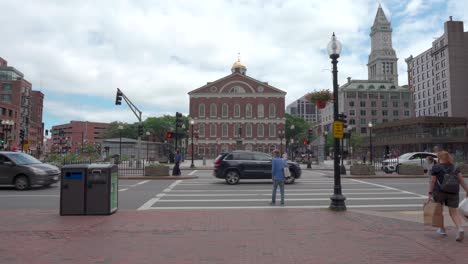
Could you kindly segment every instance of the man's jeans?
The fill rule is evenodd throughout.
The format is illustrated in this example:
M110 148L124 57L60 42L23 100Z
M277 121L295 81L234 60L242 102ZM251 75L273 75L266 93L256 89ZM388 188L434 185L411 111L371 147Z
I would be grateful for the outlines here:
M280 186L281 200L281 204L284 204L284 180L277 180L275 179L273 184L274 184L273 188L272 197L272 203L275 203L276 201L276 194L278 184Z

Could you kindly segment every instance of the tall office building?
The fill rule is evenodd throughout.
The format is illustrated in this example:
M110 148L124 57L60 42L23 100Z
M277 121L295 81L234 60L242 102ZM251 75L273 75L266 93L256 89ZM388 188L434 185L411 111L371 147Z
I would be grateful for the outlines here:
M464 32L463 21L452 21L451 16L449 21L445 22L444 27L444 34L433 41L431 48L416 56L411 56L405 60L408 68L408 79L409 87L413 92L416 116L433 116L464 117L468 118L468 91L467 87L468 81L468 32Z
M320 119L318 113L318 111L315 105L305 98L305 96L302 96L302 97L296 100L289 104L286 108L286 113L290 114L291 115L303 118L306 121L310 124L316 124Z

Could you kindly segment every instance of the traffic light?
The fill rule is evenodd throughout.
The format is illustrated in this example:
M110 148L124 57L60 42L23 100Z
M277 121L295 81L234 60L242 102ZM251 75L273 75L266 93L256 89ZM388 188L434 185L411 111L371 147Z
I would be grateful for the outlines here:
M116 98L115 105L121 105L121 102L123 94L120 90L121 89L117 88Z
M182 127L183 122L182 119L182 113L176 112L176 127L178 128Z
M49 132L46 128L45 133L45 135L48 136L48 132Z
M4 145L4 140L2 138L0 141L1 146L2 145Z
M167 132L167 139L169 139L173 138L173 132Z
M138 125L138 135L141 136L143 135L143 126L142 125Z
M346 117L347 119L347 117L348 116L343 113L339 114L338 115L338 121L344 122L343 123L343 129L346 129L347 127L346 123L347 123Z
M20 129L20 132L19 137L21 141L24 139L25 134L24 131L25 133L24 129Z
M304 145L308 145L308 140L304 140L303 143Z
M308 136L310 139L313 135L313 131L314 130L310 129L308 131Z

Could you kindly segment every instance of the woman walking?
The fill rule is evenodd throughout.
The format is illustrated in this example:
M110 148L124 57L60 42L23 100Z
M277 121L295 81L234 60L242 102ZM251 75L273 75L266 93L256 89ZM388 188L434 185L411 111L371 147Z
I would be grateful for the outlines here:
M456 241L461 242L464 238L464 231L461 222L461 218L458 213L459 197L459 190L449 192L445 191L444 184L445 186L444 177L446 180L452 177L457 177L459 185L454 185L457 186L461 185L466 192L466 196L468 197L468 186L465 184L462 173L454 165L452 156L446 151L440 151L438 154L438 163L433 166L431 172L431 179L428 199L433 199L436 203L440 203L443 207L444 204L449 207L449 213L457 229ZM442 221L441 225L437 231L438 234L443 235L447 235L444 225L442 209L440 210Z

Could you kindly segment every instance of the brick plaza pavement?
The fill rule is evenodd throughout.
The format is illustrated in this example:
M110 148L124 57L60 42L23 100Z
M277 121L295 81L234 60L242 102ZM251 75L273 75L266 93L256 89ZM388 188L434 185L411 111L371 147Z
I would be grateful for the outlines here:
M112 263L157 263L172 264L197 263L380 263L468 263L468 241L455 242L455 231L453 227L448 227L448 237L438 237L431 228L425 227L421 224L351 211L337 213L322 209L292 209L278 207L273 209L190 210L120 211L110 216L59 216L56 211L29 210L0 210L0 263L48 263L91 263L95 264Z

